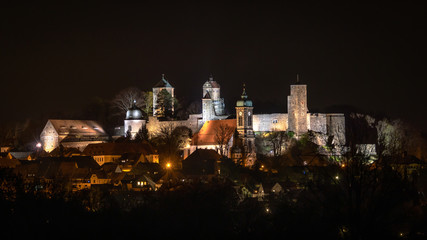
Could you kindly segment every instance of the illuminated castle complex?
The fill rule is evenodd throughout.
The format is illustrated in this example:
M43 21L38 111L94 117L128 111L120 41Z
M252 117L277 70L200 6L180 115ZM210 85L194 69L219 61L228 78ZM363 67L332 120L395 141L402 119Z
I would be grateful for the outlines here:
M300 83L297 77L297 82L290 86L290 94L287 99L288 105L288 113L254 114L254 105L247 95L245 85L240 99L236 103L235 110L236 118L225 114L225 107L224 100L220 95L220 86L211 75L202 87L202 114L191 114L187 120L165 120L166 114L174 112L173 100L174 96L174 88L162 74L161 80L153 88L153 116L146 117L141 109L137 107L135 102L127 112L123 128L123 135L130 134L133 138L141 128L146 128L150 137L156 136L164 126L170 126L174 127L183 126L188 127L194 134L191 143L184 148L184 159L198 148L207 149L213 149L231 157L234 138L232 133L228 133L226 141L219 143L218 138L218 132L221 127L238 131L239 140L242 145L239 152L245 166L252 166L256 157L255 135L267 132L284 131L293 132L295 137L298 138L309 131L317 133L332 141L335 146L345 146L345 119L344 114L336 113L309 113L307 101L307 85ZM49 120L41 135L43 147L46 151L50 151L61 144L72 147L75 145L81 149L90 142L106 142L105 132L97 122L89 121L76 123L71 120L64 120L60 123L56 120ZM319 140L317 144L321 145L327 142Z

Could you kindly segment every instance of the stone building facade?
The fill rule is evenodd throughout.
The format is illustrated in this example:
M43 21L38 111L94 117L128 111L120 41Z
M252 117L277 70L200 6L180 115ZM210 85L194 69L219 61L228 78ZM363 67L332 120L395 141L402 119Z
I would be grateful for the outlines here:
M107 142L109 138L105 131L98 122L90 120L71 120L53 119L49 119L40 135L42 147L46 152L50 152L61 145L67 148L76 148L82 151L88 144L99 143Z
M172 99L175 97L174 92L174 88L166 79L164 74L162 74L162 77L160 81L154 86L152 90L153 92L153 116L163 117L164 109L162 110L158 104L158 102L159 96L162 91L162 90L166 90L170 95ZM171 109L173 114L174 110L174 106L172 101L170 106L169 106Z
M220 97L220 85L215 81L214 81L212 76L210 76L208 81L203 84L202 103L202 118L203 122L211 120L225 119L225 106L224 99Z

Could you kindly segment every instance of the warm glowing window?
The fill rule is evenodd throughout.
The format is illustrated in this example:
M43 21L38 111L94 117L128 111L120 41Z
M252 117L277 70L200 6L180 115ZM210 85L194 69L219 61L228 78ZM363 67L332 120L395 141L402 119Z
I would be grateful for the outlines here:
M243 122L242 124L243 120L242 116L239 116L238 119L238 125L241 126L243 125Z

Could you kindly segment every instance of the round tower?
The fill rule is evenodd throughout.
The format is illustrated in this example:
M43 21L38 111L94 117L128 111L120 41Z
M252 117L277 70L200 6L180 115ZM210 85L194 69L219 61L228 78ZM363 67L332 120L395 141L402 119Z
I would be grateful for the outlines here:
M130 107L126 113L126 117L124 121L124 124L125 136L129 133L130 133L130 137L133 139L141 128L145 128L146 122L146 117L142 110L136 105L136 100L134 100L133 103L132 107Z

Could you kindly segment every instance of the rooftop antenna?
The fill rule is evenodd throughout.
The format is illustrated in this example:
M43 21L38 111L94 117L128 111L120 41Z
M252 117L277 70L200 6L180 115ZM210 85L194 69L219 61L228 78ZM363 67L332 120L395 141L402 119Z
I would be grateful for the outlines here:
M296 77L296 83L299 84L300 82L299 78L299 74L297 72Z
M165 74L162 74L162 79L165 79Z

